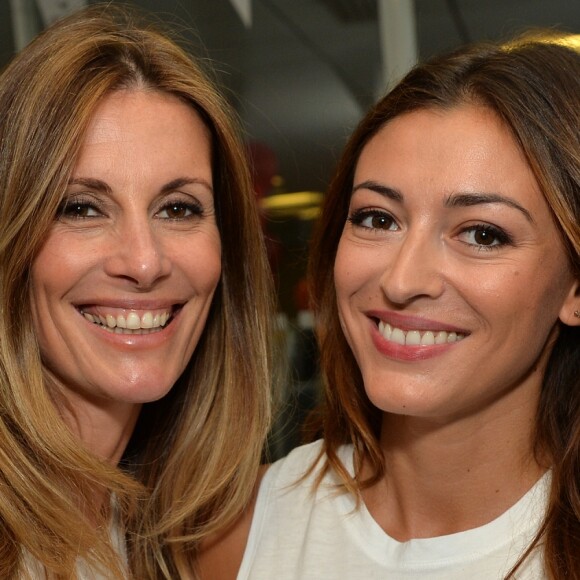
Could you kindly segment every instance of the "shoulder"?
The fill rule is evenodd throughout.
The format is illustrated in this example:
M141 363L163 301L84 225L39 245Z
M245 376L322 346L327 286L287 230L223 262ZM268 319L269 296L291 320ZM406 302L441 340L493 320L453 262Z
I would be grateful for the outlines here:
M302 578L307 569L307 578L317 578L320 571L320 550L324 548L332 561L343 552L343 543L350 533L350 527L343 525L354 506L339 477L332 469L326 469L326 458L322 441L293 450L288 456L271 467L262 482L246 547L238 578L242 580L273 577L284 578ZM352 454L352 447L339 448L339 456ZM325 578L343 576L326 574Z
M255 515L260 520L267 506L272 500L272 494L274 490L288 489L303 478L310 480L312 476L308 472L315 464L321 453L322 443L318 441L314 443L296 448L285 457L268 466L262 466L254 491L251 502L237 520L226 530L202 543L198 558L198 567L201 580L234 580L237 576L244 554L250 533L250 528L255 526L256 522L252 523Z
M318 472L320 468L324 465L325 457L323 450L323 444L322 440L318 440L312 443L300 446L294 449L285 457L277 461L271 465L268 471L265 483L274 483L274 481L283 481L287 483L294 483L312 472Z
M262 481L254 510L253 520L250 533L250 544L263 536L271 533L270 526L283 527L285 532L297 522L299 527L301 520L317 501L322 489L334 484L332 476L327 473L321 474L326 462L322 441L317 441L313 443L295 448L287 456L271 465Z
M197 567L201 580L235 580L242 560L249 533L260 484L269 466L264 464L260 469L251 500L247 507L237 519L226 529L203 541L198 554Z

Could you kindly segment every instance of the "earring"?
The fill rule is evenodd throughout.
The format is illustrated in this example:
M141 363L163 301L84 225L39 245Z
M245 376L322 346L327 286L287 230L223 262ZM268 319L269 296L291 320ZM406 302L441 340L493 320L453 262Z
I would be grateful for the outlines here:
M580 318L580 310L575 310L574 312L574 316L578 318Z

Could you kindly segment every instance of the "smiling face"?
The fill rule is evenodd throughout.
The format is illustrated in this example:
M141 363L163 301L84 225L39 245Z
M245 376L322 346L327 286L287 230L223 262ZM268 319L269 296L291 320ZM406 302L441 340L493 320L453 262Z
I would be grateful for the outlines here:
M549 208L526 161L509 132L491 111L481 107L465 105L448 111L422 110L406 114L387 123L363 150L356 168L349 214L338 248L334 272L340 320L346 337L361 370L366 391L373 404L388 413L448 420L471 414L495 402L517 405L529 416L534 410L551 338L556 336L559 315L570 319L576 285Z
M32 310L43 362L62 385L69 403L77 411L112 407L122 415L134 417L141 403L158 399L168 392L189 362L203 329L221 270L221 244L215 217L209 131L193 109L175 97L151 91L125 90L109 94L97 109L90 124L59 213L32 267Z

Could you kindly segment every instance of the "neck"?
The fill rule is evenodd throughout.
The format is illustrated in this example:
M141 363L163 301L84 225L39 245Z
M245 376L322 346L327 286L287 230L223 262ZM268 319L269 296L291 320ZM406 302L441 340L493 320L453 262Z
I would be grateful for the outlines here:
M449 534L484 525L502 514L527 492L546 470L534 457L533 442L535 405L508 405L504 401L472 416L446 421L391 415L384 415L381 438L381 445L385 459L386 473L382 480L363 492L363 499L371 514L389 535L401 541Z
M71 430L82 442L87 450L97 457L113 465L117 465L121 458L133 431L138 418L141 406L116 402L98 401L93 404L84 401L80 405L69 399L61 408L62 415Z

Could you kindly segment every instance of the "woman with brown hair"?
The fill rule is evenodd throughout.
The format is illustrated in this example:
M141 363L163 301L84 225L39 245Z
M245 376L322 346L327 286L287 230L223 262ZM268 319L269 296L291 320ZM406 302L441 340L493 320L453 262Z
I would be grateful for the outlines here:
M269 423L270 351L268 340L271 316L269 273L243 147L232 111L197 63L174 42L131 14L108 6L84 10L50 27L17 56L0 76L0 526L0 575L4 578L193 578L200 540L236 519L249 498Z
M365 116L351 137L328 192L313 247L311 269L326 401L323 413L323 440L298 449L269 468L261 482L247 547L238 578L316 579L359 578L433 579L580 579L580 54L571 37L531 35L507 44L470 46L416 67Z

